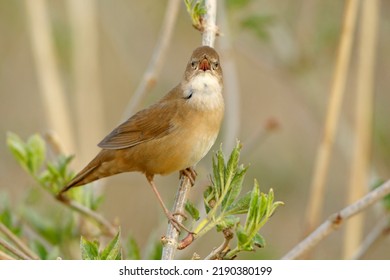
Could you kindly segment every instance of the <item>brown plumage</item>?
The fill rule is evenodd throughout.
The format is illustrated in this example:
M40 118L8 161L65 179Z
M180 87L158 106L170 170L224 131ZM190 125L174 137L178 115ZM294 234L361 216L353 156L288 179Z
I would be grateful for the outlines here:
M222 95L222 72L219 62L219 57L215 50L209 47L204 46L196 49L188 62L182 82L174 88L165 96L161 100L145 109L138 112L116 128L97 145L102 149L92 161L82 170L61 191L58 197L62 198L64 192L73 187L84 185L101 178L124 172L138 171L144 173L156 194L168 218L181 227L166 208L159 195L153 180L155 174L165 175L177 171L182 171L188 174L194 174L192 167L205 156L215 141L219 131L224 111L224 105Z

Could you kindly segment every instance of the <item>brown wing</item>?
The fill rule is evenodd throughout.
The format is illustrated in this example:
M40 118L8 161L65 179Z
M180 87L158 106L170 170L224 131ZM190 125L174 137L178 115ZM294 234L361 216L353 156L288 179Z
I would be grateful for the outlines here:
M104 149L122 149L131 147L150 140L160 138L166 135L175 129L175 128L171 121L177 112L177 102L171 100L170 102L159 102L137 113L116 128L99 143L98 146Z

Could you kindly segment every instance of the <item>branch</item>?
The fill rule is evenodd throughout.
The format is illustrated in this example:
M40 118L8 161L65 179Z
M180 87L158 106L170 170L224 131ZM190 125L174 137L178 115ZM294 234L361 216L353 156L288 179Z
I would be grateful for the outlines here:
M203 28L202 39L202 45L205 46L209 46L213 48L216 35L218 33L218 29L216 25L216 21L217 1L215 0L205 0L205 5L206 13L203 18L202 21Z
M296 259L306 252L308 252L315 247L318 243L324 239L334 231L338 229L343 222L351 217L364 210L376 202L390 193L390 180L389 180L383 184L379 187L370 192L365 196L359 200L343 209L337 213L333 214L329 218L307 237L297 245L289 252L281 259Z
M206 12L202 21L204 25L204 31L202 34L202 44L209 46L213 48L217 29L215 23L216 21L216 9L217 5L216 0L205 0L205 4ZM162 255L162 260L169 260L173 259L177 249L178 243L179 233L169 222L166 234L164 238L164 243ZM186 200L189 192L191 188L191 184L190 179L183 175L180 181L180 186L176 196L173 208L171 213L183 213ZM183 217L179 216L177 218L179 222L183 221Z
M352 257L352 259L362 259L370 248L371 248L383 237L390 232L389 215L387 214L375 225L371 231L363 241L357 251Z
M116 229L111 223L98 213L73 200L70 200L62 195L60 195L56 197L58 201L59 201L70 208L83 215L93 220L102 228L104 232L108 234L112 237L116 235Z
M226 229L223 231L224 239L224 240L222 244L211 252L205 259L206 260L222 259L222 256L224 252L228 247L230 242L234 235L232 231L230 229Z
M32 251L11 231L2 223L0 221L0 232L1 232L11 241L26 255L30 258L33 259L40 259L38 255L37 255Z
M306 213L307 213L305 229L306 232L311 232L320 219L322 208L324 195L325 181L327 176L333 144L335 140L335 134L339 118L341 106L346 84L349 63L352 50L352 45L354 34L355 24L358 8L358 0L348 0L346 3L344 20L334 73L327 110L325 124L323 130L323 136L317 152L317 156L314 169L310 190L309 202Z
M170 44L178 13L181 1L179 0L170 0L168 3L167 8L165 12L164 20L160 32L160 36L155 47L153 55L148 67L143 76L142 79L135 92L131 97L123 115L123 119L127 119L131 115L138 105L144 95L150 91L154 87L156 80L160 73L163 65L167 56L168 48Z

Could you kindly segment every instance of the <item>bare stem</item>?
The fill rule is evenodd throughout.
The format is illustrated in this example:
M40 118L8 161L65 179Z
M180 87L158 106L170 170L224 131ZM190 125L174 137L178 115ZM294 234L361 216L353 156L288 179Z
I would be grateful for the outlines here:
M226 229L223 231L224 239L221 245L213 250L205 259L206 260L222 259L222 255L224 252L228 247L230 242L233 237L234 236L232 231L230 229Z
M334 231L338 229L343 222L351 217L364 210L370 206L390 193L390 180L389 180L383 184L379 187L370 192L362 198L354 203L346 207L337 213L332 215L323 223L307 237L286 254L282 259L296 259L313 249L318 243L324 239Z
M139 104L143 96L147 93L153 88L160 73L166 57L171 40L177 17L181 1L179 0L169 0L165 13L164 20L160 32L159 38L155 47L153 55L148 67L143 76L142 79L135 92L130 99L123 115L123 119L126 119L132 114Z
M352 45L354 34L356 17L358 9L358 0L346 0L345 13L340 43L339 44L338 55L334 71L332 87L330 93L329 105L328 106L322 140L318 148L314 171L310 191L309 201L306 212L306 219L305 234L312 231L319 221L321 217L323 202L326 177L328 172L331 154L335 138L335 134L339 118L342 100L343 98L348 71L349 62L351 57Z
M2 223L0 221L0 232L2 233L11 241L26 255L30 258L33 259L39 259L38 255L37 255L32 251L11 231Z
M358 249L352 257L352 259L361 259L366 255L370 248L374 247L375 244L379 243L379 242L390 230L389 218L390 218L388 214L387 214L380 220L377 223L372 229L371 231L363 241Z

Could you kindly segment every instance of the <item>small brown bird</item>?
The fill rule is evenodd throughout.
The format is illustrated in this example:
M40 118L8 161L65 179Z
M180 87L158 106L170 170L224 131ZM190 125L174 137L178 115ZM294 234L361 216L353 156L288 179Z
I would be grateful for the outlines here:
M217 52L211 47L203 46L195 49L187 65L182 81L158 102L145 109L138 112L116 128L97 145L102 149L95 158L64 187L58 195L59 199L64 199L63 193L73 187L84 185L101 178L124 172L138 171L144 173L168 218L176 228L184 228L174 217L164 204L153 180L155 174L165 175L177 171L188 176L193 184L196 174L193 168L208 152L215 141L219 132L224 112L224 103L222 95L222 70Z

